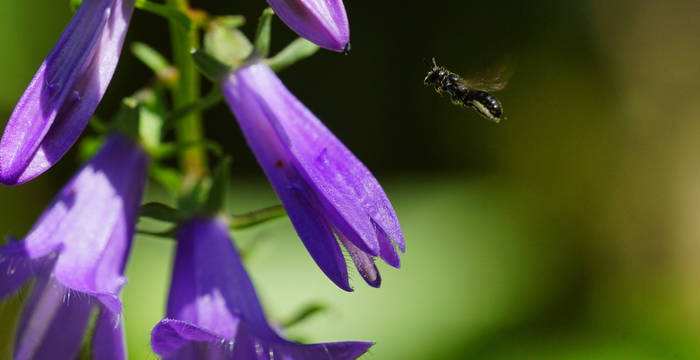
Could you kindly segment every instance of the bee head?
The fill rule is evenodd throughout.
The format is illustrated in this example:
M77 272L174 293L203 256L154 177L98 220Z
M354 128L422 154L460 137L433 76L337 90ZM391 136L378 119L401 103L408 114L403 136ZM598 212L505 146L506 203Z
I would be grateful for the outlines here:
M435 83L439 78L443 77L446 73L444 69L436 64L435 58L433 56L432 62L424 61L430 68L430 69L424 80L424 85L430 85Z

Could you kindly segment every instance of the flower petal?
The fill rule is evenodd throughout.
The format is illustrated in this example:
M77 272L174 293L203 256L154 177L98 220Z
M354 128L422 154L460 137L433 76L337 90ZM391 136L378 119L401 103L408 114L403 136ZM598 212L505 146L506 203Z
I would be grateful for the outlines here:
M163 319L153 329L151 335L151 345L154 352L162 356L166 359L196 359L198 354L203 349L214 359L220 358L213 354L231 352L231 342L195 324L189 322L172 319Z
M133 7L133 0L92 0L83 3L40 68L16 106L0 141L0 184L17 185L28 181L44 172L59 160L79 137L105 92L115 70Z
M300 102L286 88L265 63L256 63L239 69L226 80L223 87L228 101L244 133L249 132L246 138L263 168L273 169L272 164L277 164L273 158L260 155L267 149L257 150L255 142L274 143L272 132L276 131L280 140L291 154L286 156L294 161L293 166L318 195L327 218L344 236L362 250L374 256L379 254L379 242L376 224L401 248L405 250L404 239L395 211L378 182L364 165ZM249 105L243 104L244 96ZM265 132L258 129L267 126ZM271 125L260 125L268 121Z
M99 316L95 326L92 342L92 354L94 359L107 360L122 360L127 358L126 353L126 348L124 338L124 330L121 316L104 307L100 309Z
M285 207L297 232L313 258L322 270L333 282L346 291L351 291L348 280L346 264L331 228L322 212L323 207L319 198L293 166L295 162L286 145L287 140L281 137L279 131L273 127L278 122L269 120L256 90L251 88L249 81L256 81L243 76L240 79L235 75L228 78L221 88L236 117L248 143Z
M0 247L0 299L14 292L26 282L30 277L34 275L32 260L24 256L7 256L12 251L4 251L13 246L14 242L11 242L9 245Z
M349 42L349 24L345 8L342 0L268 0L269 4L284 23L299 35L324 48L340 52L344 51Z
M122 135L115 134L110 136L98 154L65 186L46 210L22 242L14 243L0 249L0 253L7 255L11 252L33 259L39 259L58 250L58 255L53 271L56 281L69 288L98 298L114 312L121 313L121 308L118 293L125 280L122 274L133 234L135 218L138 213L142 191L145 184L148 156L140 146Z
M32 295L24 307L15 339L14 354L14 359L74 359L79 352L84 332L87 327L91 310L94 305L89 297L76 294L53 279L49 274L41 277L33 290Z
M253 287L248 279L243 279L238 273L243 269L231 244L226 227L215 220L204 220L196 219L179 226L177 234L178 244L174 266L167 310L168 317L201 325L220 336L234 338L238 327L238 319L239 309L229 309L229 306L250 306L254 312L262 311L255 308L258 300L254 298L246 298L246 293L227 294L225 283L238 288L248 289ZM233 305L227 299L228 294L237 300Z
M339 235L340 240L347 250L360 274L369 285L376 288L380 287L381 283L381 277L372 257L360 249L355 246L341 235Z
M337 354L340 359L351 359L365 352L371 343L356 342L303 345L287 341L278 335L268 324L252 284L231 241L226 224L216 218L194 218L180 225L177 234L178 246L168 307L168 318L163 320L153 329L151 340L153 350L167 359L191 359L195 358L230 359L329 359L329 355Z

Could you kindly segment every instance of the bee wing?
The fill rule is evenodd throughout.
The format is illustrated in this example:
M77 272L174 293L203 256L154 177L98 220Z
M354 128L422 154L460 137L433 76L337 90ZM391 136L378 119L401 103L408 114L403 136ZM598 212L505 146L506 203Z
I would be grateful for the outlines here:
M478 90L489 92L495 92L503 89L507 84L509 79L513 72L514 67L510 58L505 58L505 59L482 71L464 78L463 81L467 86Z

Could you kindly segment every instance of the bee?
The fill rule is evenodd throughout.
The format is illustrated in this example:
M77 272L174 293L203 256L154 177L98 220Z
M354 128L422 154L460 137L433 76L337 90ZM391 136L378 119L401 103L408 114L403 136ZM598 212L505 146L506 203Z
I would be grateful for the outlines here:
M449 94L453 103L462 106L469 106L473 108L484 117L497 123L501 121L503 110L500 101L490 94L504 88L510 75L509 68L505 62L485 72L478 74L471 78L463 78L441 66L437 65L435 58L432 58L432 66L424 80L424 84L428 86L433 86L435 90L439 93L445 92Z

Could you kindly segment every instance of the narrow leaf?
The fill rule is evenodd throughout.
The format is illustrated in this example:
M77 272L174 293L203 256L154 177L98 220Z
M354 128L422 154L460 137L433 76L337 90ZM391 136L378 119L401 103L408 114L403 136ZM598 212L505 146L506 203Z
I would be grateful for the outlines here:
M141 206L140 216L168 222L176 223L182 220L181 213L176 209L164 204L155 202L150 202L152 203L147 203Z
M200 147L205 148L209 150L217 156L221 156L223 151L220 145L214 141L210 140L202 140L200 141L195 141L183 143L170 143L162 144L153 150L151 154L154 158L161 159L169 157L176 156L180 152L189 148L194 147Z
M319 49L318 46L303 38L298 38L292 42L272 58L266 59L267 64L276 72L278 72L290 66L299 61L309 57L316 53Z
M156 164L150 168L150 177L158 183L165 187L172 196L177 196L180 190L182 182L182 176L177 170L173 168L160 166Z
M327 306L323 304L317 303L308 304L300 309L286 320L280 322L280 325L285 329L300 323L314 315L315 315L323 311L327 310Z
M229 66L219 61L215 58L203 51L199 50L194 50L191 54L195 64L201 73L211 80L217 82L229 73L231 70Z
M232 215L229 223L231 228L236 229L243 229L285 216L286 212L282 205L277 205L238 215Z
M255 37L254 44L255 51L257 55L264 58L268 56L270 47L271 37L271 23L272 17L274 13L272 9L268 7L263 12L260 17L258 21L257 29Z
M162 54L147 44L139 42L134 42L131 47L132 53L142 62L153 71L159 79L170 84L174 83L177 76L177 71Z
M231 15L227 16L222 16L218 18L217 17L217 21L230 28L236 28L240 27L244 25L246 20L244 16L240 15Z
M163 127L163 131L167 131L177 125L179 121L187 117L188 115L201 112L215 105L222 100L222 95L218 87L214 87L206 96L192 103L183 106L174 110L165 117Z
M135 3L135 7L155 14L163 17L167 19L171 20L176 23L184 29L188 33L192 28L192 22L188 16L184 13L172 7L156 3L146 0L137 0Z
M221 160L221 161L215 170L213 176L213 182L208 195L204 209L213 214L223 211L225 208L230 177L230 169L231 159L227 157Z

